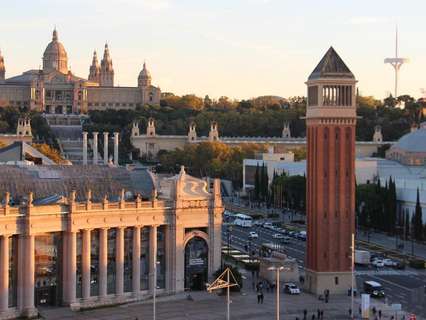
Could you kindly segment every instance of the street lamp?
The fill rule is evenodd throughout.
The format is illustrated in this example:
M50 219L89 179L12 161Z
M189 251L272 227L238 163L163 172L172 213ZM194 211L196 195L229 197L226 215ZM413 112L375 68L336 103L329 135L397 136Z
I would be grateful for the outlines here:
M275 271L276 273L276 320L279 320L280 318L280 279L279 281L280 275L280 271L284 271L282 270L286 269L282 266L272 266L267 269L270 271Z
M155 257L154 269L154 273L153 288L153 320L156 320L156 297L157 279L157 265L161 264L160 263L160 261L157 261Z
M230 255L231 236L231 234L233 227L232 229L232 225L228 225L227 229L227 233L228 247L228 259Z

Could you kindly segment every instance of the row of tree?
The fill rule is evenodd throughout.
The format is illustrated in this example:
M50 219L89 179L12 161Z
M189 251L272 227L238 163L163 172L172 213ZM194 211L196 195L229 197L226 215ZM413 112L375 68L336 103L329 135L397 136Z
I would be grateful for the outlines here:
M161 151L158 156L160 166L156 169L160 172L176 173L180 171L180 166L184 165L189 173L198 177L203 177L207 176L231 180L235 187L240 187L242 183L242 167L243 159L248 158L254 158L256 153L265 152L264 147L259 145L253 144L242 145L233 147L219 142L204 142L197 144L188 144L182 149L177 149L173 151Z
M417 189L417 198L414 212L409 212L408 209L402 210L398 210L396 194L396 187L395 182L390 177L383 187L379 178L377 183L362 184L357 186L356 191L356 204L358 223L360 227L370 228L382 231L392 235L398 235L407 238L413 238L420 241L426 239L426 224L424 225L422 219L422 211L419 196L419 192Z
M266 203L268 207L272 206L276 208L285 208L294 209L300 211L305 211L306 207L305 205L306 201L305 199L306 195L306 177L298 175L289 176L284 172L280 174L275 173L274 171L271 183L269 185L269 178L266 165L262 164L262 166L257 165L255 173L254 181L253 200Z

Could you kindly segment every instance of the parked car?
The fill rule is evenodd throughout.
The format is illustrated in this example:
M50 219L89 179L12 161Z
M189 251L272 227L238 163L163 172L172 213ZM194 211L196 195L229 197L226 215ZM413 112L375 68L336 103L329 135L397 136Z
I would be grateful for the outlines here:
M249 234L249 238L252 239L256 239L258 238L258 234L256 232L252 231L250 231Z
M397 262L391 259L388 258L383 260L385 266L390 267L395 267L397 264Z
M292 295L299 294L300 294L300 290L297 286L296 284L292 283L288 283L284 284L284 292Z
M301 231L297 234L297 238L300 240L306 241L307 236L306 231Z
M267 229L269 229L274 226L272 224L271 222L264 222L262 226Z
M281 240L280 242L284 244L286 244L290 243L291 239L291 238L287 236L282 236L284 237L279 240Z
M385 266L384 261L385 260L380 259L376 259L372 261L372 265L378 268L383 268Z

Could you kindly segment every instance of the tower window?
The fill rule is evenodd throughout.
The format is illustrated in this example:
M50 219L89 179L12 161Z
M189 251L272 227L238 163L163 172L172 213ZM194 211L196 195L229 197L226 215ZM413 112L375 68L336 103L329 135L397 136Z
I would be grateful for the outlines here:
M337 277L335 277L334 281L335 279L335 285L338 285L339 283L339 278Z

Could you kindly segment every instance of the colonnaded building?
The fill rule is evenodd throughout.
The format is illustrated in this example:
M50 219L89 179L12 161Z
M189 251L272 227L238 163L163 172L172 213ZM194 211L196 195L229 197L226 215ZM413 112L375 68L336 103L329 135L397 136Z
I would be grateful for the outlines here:
M223 211L219 180L201 180L186 174L183 167L178 175L160 178L143 169L110 168L103 166L69 166L5 165L0 167L0 191L2 200L0 212L0 319L8 319L20 316L34 316L44 306L67 305L76 310L84 308L135 301L152 297L154 293L162 295L182 292L185 288L202 289L213 273L221 266L221 227Z
M127 87L115 86L114 79L115 73L109 48L106 43L100 64L95 50L87 79L74 75L68 67L68 57L64 46L59 40L58 33L55 28L53 32L52 40L47 46L43 55L43 68L26 71L20 75L6 78L6 70L4 58L0 51L0 106L24 107L49 114L83 114L90 110L123 109L131 109L148 104L159 104L161 92L160 88L152 85L152 79L145 63L137 79L137 87Z
M273 149L273 153L284 153L307 147L307 139L303 137L293 137L291 133L290 122L284 122L281 137L248 137L244 136L234 137L220 136L219 127L216 121L211 122L208 136L197 136L196 123L192 121L189 125L187 135L160 135L156 132L155 119L151 118L148 121L145 134L141 133L138 122L134 122L132 126L130 141L135 148L138 149L140 156L150 159L155 159L160 151L171 151L177 149L182 149L188 144L195 144L205 142L220 142L232 146L236 146L248 144L254 144L266 146ZM357 157L373 156L379 152L380 148L386 145L391 145L395 142L389 141L384 141L380 125L376 127L371 141L356 141L355 153Z

